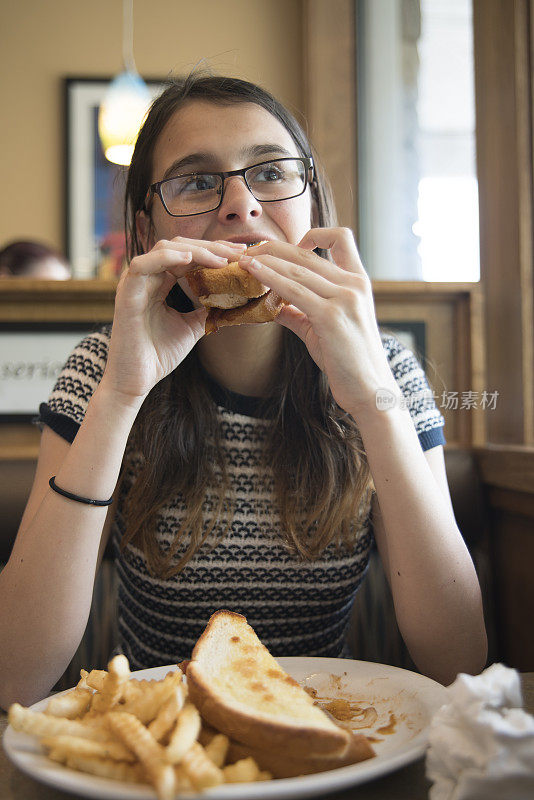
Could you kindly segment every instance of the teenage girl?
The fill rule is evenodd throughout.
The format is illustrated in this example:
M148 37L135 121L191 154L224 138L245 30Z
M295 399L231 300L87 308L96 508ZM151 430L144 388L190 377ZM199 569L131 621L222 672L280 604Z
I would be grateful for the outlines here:
M113 325L88 337L71 355L47 404L41 406L42 440L35 480L12 555L0 576L0 704L30 703L46 695L68 665L85 631L97 568L110 535L117 551L119 646L136 669L186 659L212 612L224 607L244 614L274 655L346 656L345 635L356 590L362 581L374 537L392 591L399 627L414 662L423 673L449 684L459 671L480 672L486 660L486 639L479 583L452 511L443 461L443 419L430 398L424 376L412 353L377 328L371 285L350 230L337 227L328 188L302 129L284 107L263 89L239 79L195 76L174 82L154 103L138 139L128 176L126 213L131 260L118 285ZM189 288L186 275L193 265L220 267L234 260L289 302L274 323L224 328L214 335L204 336L205 311ZM388 411L376 398L389 397ZM267 241L246 251L244 245Z

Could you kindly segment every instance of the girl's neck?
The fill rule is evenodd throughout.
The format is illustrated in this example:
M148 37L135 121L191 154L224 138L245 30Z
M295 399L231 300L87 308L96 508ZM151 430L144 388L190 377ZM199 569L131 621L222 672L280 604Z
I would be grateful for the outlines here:
M219 332L203 338L197 345L197 349L201 364L215 381L229 390L243 395L262 397L267 396L273 378L278 367L283 332L281 327L274 322L261 325L240 326L224 328Z

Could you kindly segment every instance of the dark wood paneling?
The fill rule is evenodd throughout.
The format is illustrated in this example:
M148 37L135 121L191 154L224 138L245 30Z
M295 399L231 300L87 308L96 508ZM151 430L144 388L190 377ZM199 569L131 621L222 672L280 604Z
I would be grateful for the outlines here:
M534 594L532 573L534 562L534 532L533 519L522 515L503 512L493 509L491 516L491 547L496 598L497 627L500 656L508 665L523 671L534 670L534 637L532 633L532 621L534 617Z
M355 0L306 0L303 7L304 25L304 67L305 109L310 137L320 156L332 186L338 212L339 224L350 228L358 235L357 141L356 102L357 96L355 40L356 36Z
M489 487L487 491L487 497L490 508L509 512L513 514L519 514L532 518L533 534L534 537L534 493L513 491L504 489Z
M43 322L47 321L76 322L99 322L110 321L113 316L116 281L92 280L76 280L60 281L34 280L20 278L0 281L0 322Z
M519 492L534 493L534 447L521 447L489 445L475 451L483 482L489 486Z
M532 622L534 615L534 582L532 573L534 562L534 448L492 445L474 450L485 492L490 538L491 571L493 577L498 649L497 659L521 670L534 669L534 640Z
M500 393L498 408L488 419L488 440L497 443L534 443L534 422L533 399L534 384L532 320L533 316L532 259L533 249L532 208L532 89L530 54L530 0L474 0L473 7L477 136L477 164L479 185L481 272L486 304L487 377L489 385Z

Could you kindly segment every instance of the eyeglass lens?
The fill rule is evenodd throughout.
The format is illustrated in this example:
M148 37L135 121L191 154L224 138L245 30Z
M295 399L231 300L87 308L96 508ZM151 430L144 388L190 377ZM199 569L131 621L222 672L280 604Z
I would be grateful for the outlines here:
M162 197L169 213L176 215L187 215L212 210L218 206L223 187L223 180L219 174L197 174L181 176L168 180L161 184ZM251 166L245 172L244 177L249 189L258 201L272 201L288 199L302 193L306 183L306 173L304 163L299 159L287 159Z

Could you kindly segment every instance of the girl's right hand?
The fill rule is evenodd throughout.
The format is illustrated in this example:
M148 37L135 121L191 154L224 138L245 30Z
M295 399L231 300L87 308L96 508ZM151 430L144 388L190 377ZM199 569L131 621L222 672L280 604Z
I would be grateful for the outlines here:
M207 313L204 306L188 313L180 313L166 304L165 299L176 282L195 266L220 267L237 258L244 252L245 246L219 241L213 242L176 237L170 241L161 240L147 253L135 257L122 275L117 288L114 317L108 359L102 382L126 402L141 403L153 386L177 367L204 334L204 324Z

